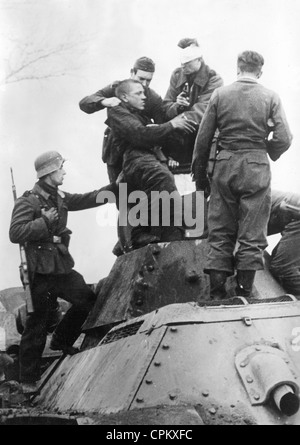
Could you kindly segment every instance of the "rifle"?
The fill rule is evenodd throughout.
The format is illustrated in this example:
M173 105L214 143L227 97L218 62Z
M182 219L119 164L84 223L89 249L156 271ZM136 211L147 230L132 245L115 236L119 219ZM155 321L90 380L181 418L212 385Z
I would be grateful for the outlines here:
M23 244L19 244L20 251L20 255L21 263L19 267L20 271L20 275L24 290L25 290L25 298L27 310L28 313L33 313L34 311L31 293L30 286L28 270L26 254L25 250L25 246ZM12 188L14 200L15 203L17 199L16 187L14 183L13 171L10 167L12 182Z

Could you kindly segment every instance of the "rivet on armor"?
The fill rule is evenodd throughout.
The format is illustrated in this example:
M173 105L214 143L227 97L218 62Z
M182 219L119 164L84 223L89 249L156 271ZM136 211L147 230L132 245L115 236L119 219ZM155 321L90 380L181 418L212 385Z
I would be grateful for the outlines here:
M172 327L170 328L171 332L177 332L178 330L176 327Z
M175 398L178 397L174 394L169 394L170 401L171 400L177 399Z
M152 265L148 265L148 271L153 271L154 270L154 266Z
M149 385L153 383L154 382L150 379L146 379L145 381L147 385L148 384Z
M208 390L204 390L203 389L202 394L204 397L208 397L209 395L209 391Z
M160 254L160 249L158 248L156 248L152 250L152 254L155 255L156 255Z
M155 363L154 361L154 366L158 367L161 366L161 362L157 361Z
M138 299L136 302L136 305L139 306L143 305L143 300L142 299Z
M215 408L210 408L209 411L209 413L213 415L217 413L215 412L217 412Z
M246 381L247 379L247 383L253 383L253 378L249 376L247 376Z
M198 281L200 277L199 276L196 271L192 270L193 271L188 271L186 275L186 280L189 282L194 282Z
M260 395L259 394L255 394L254 397L254 399L258 401L260 399Z
M136 399L137 403L143 403L144 401L144 399L142 398L138 398Z
M162 348L166 350L169 349L169 345L168 344L164 344L163 343Z
M246 362L242 362L240 365L240 367L244 368L245 366L246 368L247 364Z

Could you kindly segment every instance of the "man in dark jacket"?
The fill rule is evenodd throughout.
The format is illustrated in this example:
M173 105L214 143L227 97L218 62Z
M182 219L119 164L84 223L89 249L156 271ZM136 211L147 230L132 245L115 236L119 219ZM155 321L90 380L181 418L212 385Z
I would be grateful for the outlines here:
M63 166L64 160L58 152L50 151L39 156L35 162L38 181L31 191L27 191L16 202L13 210L9 234L11 242L25 245L34 312L28 314L20 345L20 380L23 384L23 393L34 393L37 389L37 382L41 376L41 359L47 336L48 316L58 296L73 304L53 333L50 347L54 350L61 350L65 353L72 354L78 351L72 345L80 334L82 325L85 320L95 301L95 294L85 282L82 276L73 269L74 263L68 249L71 231L66 227L68 212L92 208L100 205L96 201L99 190L84 194L71 194L60 191L58 187L62 185L65 173Z
M152 124L150 119L143 114L146 98L143 87L138 81L130 79L121 82L117 89L116 94L121 101L120 105L109 109L107 122L112 130L112 134L119 146L123 161L123 170L125 181L130 184L131 189L143 191L147 194L150 214L155 205L151 198L151 191L174 193L177 197L177 202L182 201L176 187L173 175L167 167L166 158L163 154L160 146L170 134L177 130L190 133L195 131L194 123L179 116L166 123L158 125ZM170 209L170 226L163 226L161 220L158 227L144 227L140 225L132 230L133 247L138 247L156 241L169 241L183 239L183 229L175 224L174 209Z
M163 123L165 119L164 113L162 107L162 99L154 90L149 87L155 71L155 64L150 58L144 57L137 59L130 73L132 79L139 81L143 85L146 98L145 105L144 114L158 124ZM83 98L79 103L80 109L86 113L90 114L107 108L107 110L120 104L120 99L116 97L116 89L121 81L116 81L111 84L91 95ZM122 168L122 159L119 153L118 147L115 146L109 127L107 127L104 136L102 152L102 161L107 164L107 169L110 182L115 182Z
M171 119L184 112L185 116L199 125L200 124L211 96L215 89L223 85L223 80L217 73L206 65L203 59L201 50L196 39L184 38L179 41L181 66L174 71L171 76L169 88L163 101L163 105L166 113L167 119ZM180 164L182 172L189 173L196 134L197 133L186 135L178 134L170 138L164 149L166 155L171 157Z
M280 191L276 190L272 190L272 200L271 213L268 228L268 235L281 234L281 239L273 250L271 255L270 270L273 275L277 279L287 292L300 297L300 195L298 194Z
M267 247L267 226L271 209L270 168L267 152L273 160L277 160L290 146L292 138L280 100L277 94L267 89L258 83L264 61L261 55L252 51L246 51L238 56L238 80L231 85L217 89L213 94L202 121L195 144L192 169L194 173L198 190L205 190L207 185L206 172L211 144L216 131L219 130L218 143L218 152L211 184L211 195L208 214L209 247L208 264L207 269L210 273L211 291L212 297L225 298L225 284L227 276L237 269L238 291L240 295L249 296L251 292L255 271L264 268L262 252ZM269 123L273 126L273 138L269 134ZM239 244L237 252L233 254L237 240Z

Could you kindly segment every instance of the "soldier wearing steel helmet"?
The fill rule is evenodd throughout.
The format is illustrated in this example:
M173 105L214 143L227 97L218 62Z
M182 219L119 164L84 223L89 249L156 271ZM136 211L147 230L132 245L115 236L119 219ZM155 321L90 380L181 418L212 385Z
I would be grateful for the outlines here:
M50 347L54 350L61 350L69 355L78 351L72 346L80 334L82 325L85 320L95 301L95 294L85 282L83 277L73 269L74 261L68 250L71 231L67 227L68 211L82 210L91 208L101 205L95 201L98 193L107 187L84 194L72 194L62 192L59 188L62 184L66 173L64 169L64 158L57 151L50 151L40 155L34 163L38 180L32 190L26 192L16 202L13 210L9 234L11 242L25 244L34 312L27 315L25 326L20 345L20 380L23 385L23 393L34 393L37 388L36 382L41 378L41 359L47 336L47 321L49 313L58 296L73 304L54 331Z

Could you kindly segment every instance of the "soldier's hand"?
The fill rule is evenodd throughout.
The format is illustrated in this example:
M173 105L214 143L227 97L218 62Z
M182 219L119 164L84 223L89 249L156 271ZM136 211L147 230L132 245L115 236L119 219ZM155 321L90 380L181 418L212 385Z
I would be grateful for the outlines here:
M47 218L50 223L52 223L58 220L58 214L57 209L52 207L48 210L42 209L41 211L43 216Z
M176 103L180 106L188 107L190 106L190 102L187 99L185 95L185 92L181 92L177 97L176 99Z
M168 161L167 163L170 170L172 170L179 166L179 162L178 162L171 157L168 157Z
M210 183L207 177L202 179L196 179L196 190L198 191L202 191L204 192L204 196L206 199L209 195L210 196L211 189L210 188Z
M121 100L116 97L112 97L110 98L106 98L102 100L101 104L105 107L110 108L118 106L120 104Z
M195 132L197 128L197 123L193 121L186 118L184 114L180 114L171 120L170 121L174 128L184 131L186 133L191 134Z

